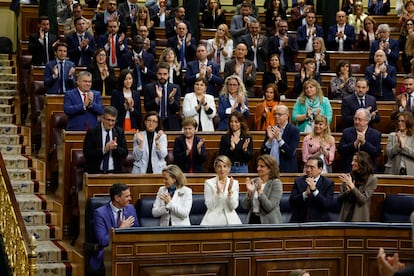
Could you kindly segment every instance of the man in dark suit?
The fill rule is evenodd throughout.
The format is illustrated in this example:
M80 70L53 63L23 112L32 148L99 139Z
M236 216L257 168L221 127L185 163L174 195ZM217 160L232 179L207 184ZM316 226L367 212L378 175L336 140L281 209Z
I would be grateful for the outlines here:
M86 71L80 71L77 82L78 87L65 93L63 108L65 113L68 117L66 130L75 131L83 131L96 126L98 122L97 117L103 114L103 106L100 92L91 90L92 82L92 74Z
M149 31L147 26L143 25L142 25L138 27L137 34L141 36L144 40L144 45L143 50L149 53L151 53L155 58L156 56L156 44L155 40L153 40L149 39Z
M260 24L258 20L255 19L250 22L249 27L249 33L241 36L240 41L247 45L248 51L246 58L252 61L256 67L256 71L263 72L266 70L266 64L268 57L268 38L265 36L259 33L260 29Z
M247 91L248 97L254 97L256 96L254 92L253 87L256 82L256 69L252 61L246 59L247 52L247 48L246 44L242 43L238 43L235 49L235 58L230 60L225 63L224 74L224 80L231 75L237 75L243 82Z
M207 59L207 50L205 45L199 44L197 48L196 56L198 60L189 62L187 66L187 70L185 76L185 81L187 89L187 93L194 92L194 85L195 81L198 77L202 77L206 79L208 83L207 89L206 93L215 96L213 97L218 97L218 93L223 81L220 74L220 69L218 64L212 62Z
M109 65L112 67L119 67L119 63L122 56L124 54L128 51L128 47L125 35L124 33L118 34L119 26L119 22L115 19L113 20L109 20L107 25L108 31L107 33L102 35L98 37L98 48L103 48L106 50L109 61Z
M121 15L117 9L117 4L116 0L105 0L106 8L105 12L101 13L97 13L96 16L95 20L93 22L95 25L95 32L97 36L104 35L107 31L107 26L108 22L116 20L119 22L119 34L124 33L122 34L126 35L128 29L128 25L127 20L124 16Z
M55 55L56 59L54 59L48 62L45 67L44 78L44 84L46 88L48 94L63 94L67 91L75 88L76 79L75 72L76 72L75 65L72 61L66 59L67 57L67 45L62 42L57 42L54 47L55 51Z
M293 28L297 30L300 26L304 25L303 23L307 24L306 23L305 19L308 12L314 12L314 8L313 5L308 5L310 4L305 3L305 0L298 0L296 6L292 6L291 12L291 16Z
M395 67L386 63L386 53L380 49L375 52L374 63L366 68L365 73L365 79L367 79L369 84L369 90L368 94L372 95L378 100L383 100L394 101L395 99L393 88L394 89L396 85L396 71Z
M233 16L231 21L230 30L231 35L233 40L233 45L237 45L241 40L241 37L249 32L249 26L251 21L255 20L255 19L251 14L252 9L250 3L242 3L240 11L240 14L236 15Z
M50 22L48 16L43 16L38 19L38 31L30 34L29 38L29 42L28 49L32 56L32 60L30 64L39 66L42 65L46 65L50 61L54 59L54 50L53 48L57 41L57 38L55 34L49 32L50 26Z
M134 79L134 83L136 86L136 90L141 93L143 87L148 84L152 82L155 78L156 70L156 66L155 59L153 55L143 50L144 45L144 41L142 37L137 35L133 38L132 45L132 49L122 55L120 62L120 69L128 68L133 73Z
M354 27L348 24L347 25L347 21L346 12L340 11L336 13L336 20L337 24L330 27L329 28L327 39L327 46L328 50L337 51L350 51L355 43L355 34Z
M192 33L191 28L191 23L187 20L185 19L186 15L186 11L184 6L180 6L175 8L174 13L175 16L171 18L165 22L166 34L167 38L174 37L178 34L178 30L177 30L179 22L180 23L184 23L186 26L187 31L188 29L188 33Z
M377 32L379 36L379 40L373 40L370 51L370 64L375 63L374 58L376 51L380 49L384 51L388 64L393 66L397 69L399 68L397 67L399 56L399 41L390 38L390 28L388 24L380 24L378 27Z
M75 27L75 31L66 37L66 41L68 45L68 51L69 57L72 62L78 66L88 66L91 62L92 56L96 49L95 41L94 36L90 34L86 31L87 27L86 21L81 17L79 17L74 20Z
M354 153L358 151L363 151L367 152L370 156L373 163L373 167L376 172L376 160L377 156L381 153L381 133L374 129L368 126L371 119L371 114L369 110L365 108L361 108L356 111L354 118L354 126L345 129L341 137L340 142L338 146L338 151L342 156L343 163L342 166L342 172L351 172L351 164Z
M404 93L397 96L396 99L394 108L390 116L393 121L396 120L397 115L398 113L406 111L413 112L414 110L413 103L414 105L414 93L413 95L414 89L414 75L409 74L404 77L404 81L405 91Z
M88 173L122 173L122 159L126 158L128 154L128 150L125 138L124 131L121 127L116 126L116 121L118 116L118 112L116 108L112 106L108 106L104 108L102 122L94 127L88 129L84 140L83 151L85 157L87 161L85 166ZM105 138L105 144L103 142Z
M137 0L129 0L122 3L119 3L118 8L120 15L126 19L128 26L135 24L138 14L137 11L138 11L138 7Z
M140 227L134 205L129 203L132 200L130 191L127 185L121 183L117 183L112 185L109 191L111 201L104 205L94 210L94 232L96 236L97 244L97 250L92 255L87 269L88 271L88 275L105 275L104 260L104 248L109 245L109 241L111 228L121 228Z
M278 105L274 108L275 126L269 126L266 131L266 136L263 144L261 148L261 154L270 154L276 159L279 166L280 172L298 172L298 165L296 155L296 151L299 144L300 134L299 129L295 126L289 123L289 110L287 106L283 105Z
M371 113L371 119L369 123L371 127L373 123L377 123L380 119L380 115L377 108L376 101L375 97L367 94L369 89L368 82L365 78L361 78L356 81L355 88L355 93L347 96L342 99L341 110L342 119L342 123L344 128L352 127L354 124L354 116L356 111L360 108L367 108Z
M278 54L281 67L286 71L292 72L296 71L295 64L295 57L298 53L298 45L296 40L294 37L287 34L288 30L288 22L285 20L281 20L279 23L279 34L274 36L270 37L268 42L269 56L273 54Z
M332 200L334 191L334 184L332 180L321 175L323 168L323 160L319 157L311 157L307 161L305 165L306 175L299 177L294 180L294 184L289 200L292 211L292 215L289 222L301 222L324 221L329 221L328 211L329 203Z
M156 76L157 78L157 82L148 84L143 89L145 112L154 111L159 112L164 130L180 130L181 128L179 118L177 114L180 110L180 103L181 91L179 86L168 82L169 70L169 64L162 62L158 67Z
M324 37L323 28L317 25L316 24L316 16L315 12L308 12L306 16L306 24L299 27L297 30L296 40L298 44L300 50L304 50L308 52L312 51L313 47L312 45L314 36L315 37Z
M167 43L167 47L174 48L177 59L180 64L182 69L186 68L188 63L194 59L196 51L196 41L189 31L187 25L183 22L177 23L177 35L168 38Z

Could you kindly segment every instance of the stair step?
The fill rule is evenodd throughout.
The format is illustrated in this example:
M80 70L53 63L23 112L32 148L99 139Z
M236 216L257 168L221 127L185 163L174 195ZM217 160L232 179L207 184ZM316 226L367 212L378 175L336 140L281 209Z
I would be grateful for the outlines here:
M1 95L0 93L0 104L8 105L12 105L14 103L14 99L15 99L14 95Z
M46 210L47 204L46 200L40 196L39 195L31 194L17 194L15 196L21 212L26 211L37 211Z
M15 194L32 194L36 191L34 182L30 180L24 180L20 181L16 180L11 180L11 183Z
M36 239L37 240L41 240L45 241L47 240L54 239L55 237L55 229L53 226L43 225L34 225L32 226L26 226L27 231L29 235L34 235Z
M12 114L1 113L0 116L0 124L12 124L13 122L14 116L16 115Z
M70 263L37 263L37 275L40 276L63 276L72 275L72 268Z
M13 155L22 154L22 145L1 145L0 143L0 152L4 155Z
M14 155L6 154L8 155L4 155L3 158L5 162L6 168L17 169L24 169L29 167L29 160L25 156L19 155ZM0 141L1 141L3 137L0 137Z
M7 66L5 67L12 66L14 65L14 61L12 60L7 59L9 58L0 58L0 67Z
M29 169L15 169L7 168L7 171L10 179L15 180L31 180L32 178L32 171Z
M14 66L1 66L0 69L0 73L7 74L12 74L16 71Z
M17 81L0 81L0 89L5 89L16 90L18 89L18 85ZM1 65L1 61L0 63Z
M8 135L0 136L0 144L3 145L19 145L21 141L20 140L20 135L16 134L10 134L12 135ZM0 119L1 121L1 117Z
M18 127L16 125L12 124L4 124L0 125L0 135L7 135L14 134L14 135L18 134ZM0 104L0 108L1 110L1 106Z
M5 96L13 96L17 95L17 91L16 89L12 90L14 89L2 89L1 87L0 91L0 95Z
M13 74L3 73L0 72L0 81L11 82L17 82L17 74Z
M45 211L23 211L25 212L21 212L23 219L27 227L28 226L41 225L50 224L51 222L51 215L49 212Z
M62 249L55 244L55 242L51 241L37 241L36 251L38 254L37 262L61 262L62 260Z

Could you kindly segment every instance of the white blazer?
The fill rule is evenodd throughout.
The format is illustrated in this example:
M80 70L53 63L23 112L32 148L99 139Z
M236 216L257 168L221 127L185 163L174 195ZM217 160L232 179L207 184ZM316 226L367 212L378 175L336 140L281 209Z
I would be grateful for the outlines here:
M228 176L225 186L224 192L217 193L217 184L218 178L214 177L205 181L204 186L204 192L205 204L207 207L207 211L200 224L201 225L219 225L238 224L242 223L238 215L235 210L238 206L239 202L239 184L237 180L233 180L232 192L233 192L231 196L228 196L228 187L230 183L230 179Z
M228 53L228 56L226 58L222 53L221 51L220 55L220 72L224 72L225 63L232 58L233 54L233 40L231 39L229 39L224 47L223 46L224 50ZM214 38L207 40L207 52L210 53L213 51L213 47L215 50L217 47L214 42ZM218 63L216 58L217 57L213 55L213 57L209 60L213 62ZM216 56L216 51L215 54Z
M213 119L216 115L216 110L215 101L213 96L205 93L205 99L209 107L213 109L213 111L210 115L206 113L204 108L201 108L201 112L200 117L203 131L214 131L214 126ZM200 123L198 113L195 108L197 105L197 98L194 92L190 93L187 93L184 98L183 107L183 113L185 117L192 117L196 120L199 125Z
M180 188L177 188L170 202L166 205L164 201L159 197L162 195L168 193L168 189L164 186L159 188L157 194L156 199L153 205L152 212L153 217L160 217L160 226L168 226L171 218L171 226L187 226L191 225L190 221L189 216L192 206L192 192L191 188L184 186Z
M149 158L149 150L147 140L147 132L142 130L143 142L144 144L142 149L140 149L138 143L138 139L134 136L133 147L133 151L134 163L133 167L132 172L133 173L145 174L147 170ZM161 173L163 168L167 165L165 159L168 154L168 150L167 145L168 147L167 137L165 133L161 136L159 140L160 146L160 150L156 150L155 139L157 132L154 133L154 138L151 151L151 161L153 173L158 174L156 173Z

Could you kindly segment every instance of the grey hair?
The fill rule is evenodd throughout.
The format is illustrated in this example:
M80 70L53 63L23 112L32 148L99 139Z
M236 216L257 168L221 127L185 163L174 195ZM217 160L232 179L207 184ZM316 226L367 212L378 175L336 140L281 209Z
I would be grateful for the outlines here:
M363 112L365 115L368 121L371 121L371 115L370 110L369 110L366 108L361 108L357 109L355 113L359 112Z
M388 24L380 24L377 29L377 31L383 31L390 32L390 28Z

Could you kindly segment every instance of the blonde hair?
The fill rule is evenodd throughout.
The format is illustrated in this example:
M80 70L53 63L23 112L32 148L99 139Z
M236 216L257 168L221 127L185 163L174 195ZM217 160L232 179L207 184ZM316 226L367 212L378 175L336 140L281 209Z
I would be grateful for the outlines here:
M168 165L161 171L168 173L170 177L176 180L177 189L178 188L180 188L186 185L186 178L181 169L176 165Z
M230 168L232 164L231 160L230 159L230 158L225 155L220 155L216 157L213 164L215 169L218 164L218 162L222 162L228 166Z
M166 57L169 52L172 52L174 55L174 60L173 62L176 67L180 66L179 65L179 61L178 63L177 57L174 50L172 48L168 47L164 49L160 55L159 60L157 67L160 67L160 63L164 62L169 63L166 61Z
M316 96L319 97L320 103L322 103L324 95L320 85L315 79L310 79L306 81L305 81L303 85L303 89L301 93L298 98L298 101L302 104L304 104L307 97L305 91L307 86L310 85L316 87Z
M325 53L326 52L326 48L324 40L322 37L316 37L312 39L314 40L312 41L318 41L321 45L321 53Z
M149 9L145 6L140 6L136 12L135 16L136 16L137 19L135 24L137 29L138 30L141 25L139 23L139 12L143 10L146 11L147 16L146 17L144 26L145 25L148 29L152 28L153 24L150 19Z
M222 94L229 95L227 87L227 84L229 80L236 80L238 83L238 94L243 94L246 98L247 96L247 92L244 84L242 80L236 75L230 75L225 79L223 87L220 94Z
M322 138L326 141L331 142L333 138L331 135L330 126L329 126L327 117L323 115L319 114L314 117L314 123L316 124L320 122L322 122L327 126L322 134ZM314 128L311 133L311 137L315 137L315 135Z
M217 28L217 29L222 28L224 28L224 44L227 44L227 41L231 39L231 37L228 26L225 24L220 24ZM216 45L219 45L220 43L219 39L217 35L217 31L216 31L214 39L214 43L215 41Z

